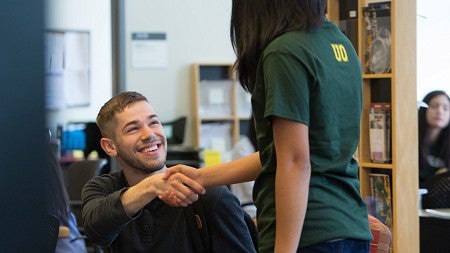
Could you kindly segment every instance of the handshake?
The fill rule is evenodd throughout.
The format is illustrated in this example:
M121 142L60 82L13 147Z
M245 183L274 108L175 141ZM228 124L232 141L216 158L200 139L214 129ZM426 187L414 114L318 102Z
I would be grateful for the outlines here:
M204 194L206 191L205 181L202 177L201 170L196 168L185 165L176 165L169 168L162 174L162 178L170 187L161 194L158 197L163 201L170 206L175 207L186 206L198 200L199 194Z
M161 178L164 183L164 187L157 196L164 202L173 207L186 206L198 200L198 195L206 193L206 188L214 186L227 185L251 181L255 180L261 168L259 152L255 152L245 157L235 160L198 169L184 165L178 165L168 168L163 172Z

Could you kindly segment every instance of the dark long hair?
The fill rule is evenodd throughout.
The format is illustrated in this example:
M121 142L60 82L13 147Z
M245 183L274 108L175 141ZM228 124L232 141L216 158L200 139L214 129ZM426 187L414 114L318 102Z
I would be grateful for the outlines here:
M253 89L256 73L257 64L262 52L267 45L277 37L289 31L304 31L309 32L319 28L322 23L326 7L326 0L233 0L230 29L230 36L232 45L237 57L234 67L238 74L240 82L244 89L251 92Z
M420 107L418 112L419 126L419 169L423 169L427 167L427 157L430 151L430 140L428 134L428 126L426 118L426 113L428 108ZM448 169L450 162L450 125L449 123L440 133L437 139L442 141L442 145L439 152L440 157L443 158L445 163ZM440 90L436 90L429 93L423 98L423 102L428 105L433 98L439 95L443 95L447 97L450 101L448 94L444 91Z

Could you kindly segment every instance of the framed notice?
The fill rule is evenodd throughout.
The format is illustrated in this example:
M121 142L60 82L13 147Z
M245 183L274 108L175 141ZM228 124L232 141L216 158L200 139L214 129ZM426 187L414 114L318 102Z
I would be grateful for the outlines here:
M46 92L46 109L61 109L69 107L88 106L90 103L90 35L88 31L45 31L45 62Z
M131 50L131 59L132 67L137 69L148 68L166 68L168 63L167 56L167 37L165 33L136 32L138 33L132 33Z

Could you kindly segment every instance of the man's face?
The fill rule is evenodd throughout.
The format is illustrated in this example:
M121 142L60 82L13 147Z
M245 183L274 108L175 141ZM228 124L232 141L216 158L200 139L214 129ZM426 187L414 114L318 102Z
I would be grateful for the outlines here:
M128 167L129 169L139 173L148 174L155 172L165 167L167 148L167 143L163 128L159 119L155 113L153 108L147 101L140 101L130 105L122 112L116 114L115 118L116 126L114 130L114 136L112 139L114 143L116 152L116 157L123 167Z

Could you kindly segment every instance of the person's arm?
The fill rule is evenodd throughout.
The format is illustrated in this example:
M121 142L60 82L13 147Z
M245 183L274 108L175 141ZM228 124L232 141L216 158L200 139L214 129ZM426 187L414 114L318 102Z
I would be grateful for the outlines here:
M101 245L107 245L111 244L121 231L126 224L139 216L141 209L159 195L166 191L176 192L178 199L184 199L179 203L184 206L198 199L198 194L191 192L195 189L203 194L205 189L198 185L192 180L183 175L177 175L167 180L161 180L162 174L156 174L145 179L132 187L126 188L119 183L117 178L109 177L98 177L91 180L87 183L83 190L83 225L87 235L92 241Z
M212 186L226 185L251 181L255 180L256 177L261 169L261 165L259 157L259 152L256 152L245 157L232 161L198 169L184 165L176 165L168 168L163 177L164 181L179 173L184 174L201 185L205 188Z
M261 169L261 165L258 151L245 157L229 162L206 167L198 169L184 165L178 165L168 168L163 177L164 181L174 176L181 174L185 175L198 183L205 188L213 186L227 185L255 180L256 177ZM176 196L174 192L167 191L158 197L171 206L178 206L182 205L182 201Z
M194 179L196 181L201 185L206 188L212 186L226 185L244 182L253 181L256 177L261 169L261 165L259 157L259 152L256 152L245 157L232 161L203 168L198 170L200 176L199 176L198 180Z
M82 219L85 234L91 242L104 246L109 246L115 240L122 230L133 218L127 215L121 203L120 198L122 194L127 188L120 184L119 180L111 175L108 176L96 177L87 182L83 189L82 198L83 202Z
M277 163L275 185L276 230L275 247L275 252L296 252L297 250L306 212L309 190L309 185L311 173L311 168L309 156L308 126L294 121L274 117L272 122Z
M166 180L162 179L163 174L157 174L146 178L134 186L130 188L121 195L121 201L125 211L130 217L140 210L151 201L166 191L170 191L176 194L177 198L181 200L181 206L186 206L199 198L197 194L205 193L205 189L199 184L190 178L182 174L175 175Z

